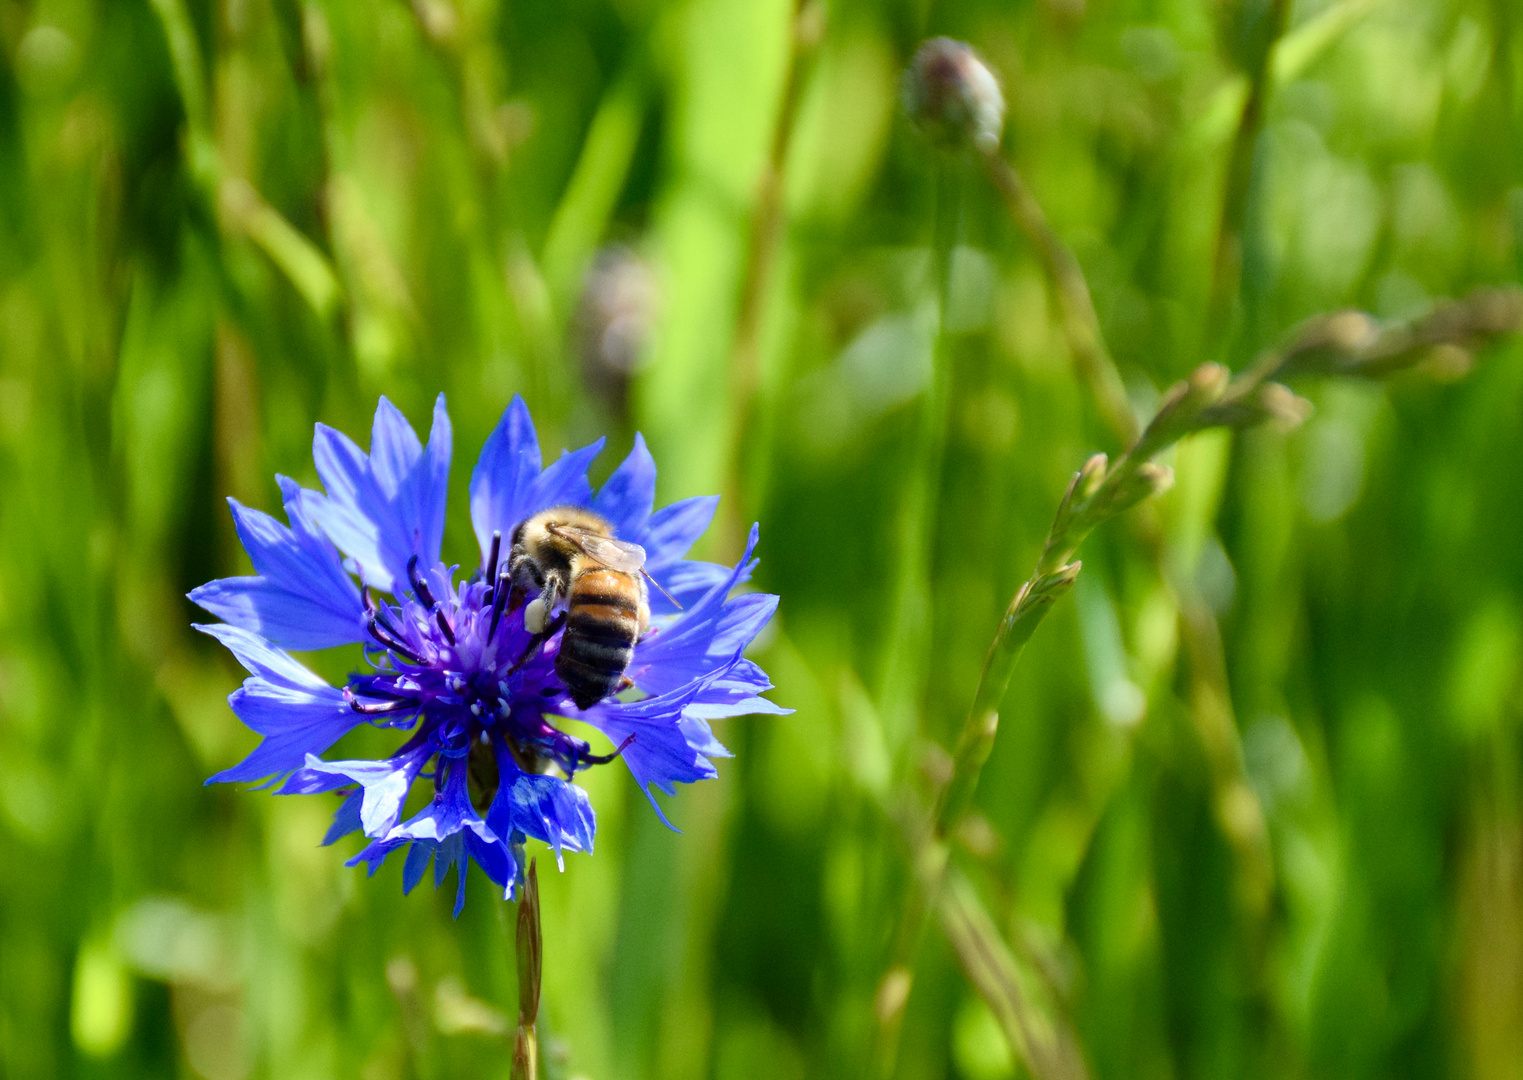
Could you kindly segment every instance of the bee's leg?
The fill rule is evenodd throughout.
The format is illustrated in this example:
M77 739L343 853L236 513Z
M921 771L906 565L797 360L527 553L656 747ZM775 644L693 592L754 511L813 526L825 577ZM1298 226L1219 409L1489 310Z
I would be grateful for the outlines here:
M526 597L526 589L510 576L509 568L504 565L495 582L490 624L487 637L488 642L494 638L500 621L504 612L515 612L523 603Z
M620 681L615 693L621 693L634 687L636 682L626 675L621 677Z
M580 758L581 763L587 765L597 765L609 763L621 755L628 746L635 741L635 735L631 734L625 738L612 753L605 755L585 755Z
M559 631L566 621L567 613L563 610L547 623L543 623L540 630L535 632L528 645L517 661L510 668L507 674L511 674L522 668L543 643ZM537 599L534 603L540 603Z
M545 578L539 595L524 608L524 626L532 634L539 636L549 636L546 632L546 620L549 614L566 595L566 583L559 574L548 574Z

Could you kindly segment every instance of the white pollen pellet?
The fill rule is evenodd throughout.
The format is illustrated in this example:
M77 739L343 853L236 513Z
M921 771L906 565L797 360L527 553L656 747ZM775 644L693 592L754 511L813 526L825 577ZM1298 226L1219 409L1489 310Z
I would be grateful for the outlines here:
M537 598L526 606L524 616L524 624L527 631L535 635L543 633L546 623L546 608L543 598Z

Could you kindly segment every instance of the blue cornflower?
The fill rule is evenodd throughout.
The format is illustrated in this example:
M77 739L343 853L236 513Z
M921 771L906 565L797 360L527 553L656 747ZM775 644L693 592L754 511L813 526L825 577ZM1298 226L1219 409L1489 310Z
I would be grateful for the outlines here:
M264 740L244 761L207 781L277 783L279 794L346 791L324 843L361 830L369 842L351 861L375 871L390 854L405 847L404 890L412 890L433 858L436 888L458 863L457 915L463 902L467 866L474 861L511 898L523 871L525 838L543 841L556 852L592 850L596 816L585 791L572 782L579 771L621 757L665 823L652 790L716 776L711 757L730 756L710 730L709 720L749 713L787 712L758 695L772 687L764 672L741 654L777 608L775 595L730 593L751 576L757 528L734 568L684 558L715 515L717 496L685 499L653 513L655 465L641 438L595 496L585 475L603 440L542 467L537 438L526 406L516 396L482 450L470 482L471 518L481 551L481 567L463 580L440 560L452 435L441 394L426 447L392 403L379 399L368 456L348 437L319 423L313 455L326 495L277 476L289 525L229 499L237 530L258 574L216 580L191 592L190 599L226 622L196 627L225 644L251 675L228 699L233 711ZM578 709L554 667L564 631L531 634L525 615L537 591L510 579L506 565L515 525L559 505L588 508L609 524L614 538L645 549L645 571L671 595L650 594L652 627L634 646L626 691ZM319 756L361 723L410 732L392 758L327 761ZM335 689L284 651L322 649L361 642L367 670ZM616 749L603 755L553 723L556 717L575 717L604 732ZM403 820L404 802L420 777L433 785L427 806Z

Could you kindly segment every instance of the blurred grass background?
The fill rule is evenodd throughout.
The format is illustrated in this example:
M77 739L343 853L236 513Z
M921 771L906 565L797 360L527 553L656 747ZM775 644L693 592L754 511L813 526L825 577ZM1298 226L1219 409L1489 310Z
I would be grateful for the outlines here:
M600 819L597 852L544 874L546 1076L565 1079L858 1077L875 1042L877 994L909 875L896 814L962 722L994 624L1033 562L1066 481L1088 452L1120 450L1074 375L1039 262L977 170L935 157L898 116L895 77L924 35L947 32L974 43L1002 78L1010 105L1004 148L1080 258L1128 391L1139 408L1205 358L1240 364L1305 316L1349 304L1389 318L1523 271L1523 20L1510 0L811 0L110 0L0 0L0 1003L0 1075L7 1077L505 1077L515 996L508 907L477 876L462 919L449 919L452 890L401 897L399 864L368 880L319 842L330 804L200 786L255 744L223 702L242 674L189 624L188 588L244 567L222 496L273 509L277 470L310 482L314 420L363 436L380 392L421 422L438 390L448 393L457 446L446 556L472 561L464 488L477 449L513 392L529 400L548 452L610 434L600 478L643 430L661 467L660 500L720 490L728 501L704 553L731 560L750 519L762 521L760 586L783 595L780 618L756 652L793 716L726 721L719 734L738 756L668 805L681 836L663 830L617 765L585 774ZM954 855L1012 948L1045 1024L1071 1025L1100 1078L1523 1076L1523 819L1520 815L1523 617L1523 348L1493 348L1464 380L1308 387L1318 412L1298 432L1196 437L1171 457L1179 482L1155 509L1162 559L1123 521L1090 540L1079 586L1036 634L1005 702L1003 729ZM894 1075L995 1080L1024 1070L934 926L919 946ZM924 581L899 558L917 425L934 355L945 376L947 435ZM1229 698L1182 640L1191 613L1219 627ZM931 250L937 223L956 244L940 319ZM1214 270L1225 197L1241 254L1225 275ZM1263 122L1240 124L1258 70Z

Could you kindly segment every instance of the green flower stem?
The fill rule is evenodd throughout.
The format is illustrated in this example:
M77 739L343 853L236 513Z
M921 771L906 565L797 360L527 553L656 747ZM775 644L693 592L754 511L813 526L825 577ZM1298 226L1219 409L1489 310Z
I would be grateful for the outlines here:
M536 1026L541 987L542 957L542 943L536 861L531 861L518 905L517 918L516 951L519 998L517 1026L515 1034L511 1074L512 1080L535 1080L538 1076L538 1047Z

